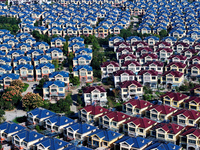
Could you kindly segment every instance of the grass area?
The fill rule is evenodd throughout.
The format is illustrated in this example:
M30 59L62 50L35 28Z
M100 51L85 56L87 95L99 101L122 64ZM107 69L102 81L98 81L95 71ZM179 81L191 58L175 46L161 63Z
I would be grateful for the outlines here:
M15 123L19 123L26 122L26 116L21 116L23 117L17 117L13 120L11 120Z
M25 92L29 86L29 84L25 83L24 82L23 92Z

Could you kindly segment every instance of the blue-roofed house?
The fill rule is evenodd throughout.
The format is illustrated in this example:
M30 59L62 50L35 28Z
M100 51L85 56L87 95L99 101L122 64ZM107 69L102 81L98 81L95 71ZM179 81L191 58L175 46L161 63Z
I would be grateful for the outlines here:
M60 134L62 134L64 130L64 128L74 123L74 120L71 119L65 116L60 115L57 115L53 116L49 118L44 121L45 123L45 128L50 131L52 132L56 132Z
M26 37L28 38L24 38L20 39L21 44L22 43L26 43L30 45L31 46L36 43L36 40L32 37Z
M126 149L129 150L127 149L143 150L153 142L148 139L141 137L133 137L125 136L123 137L114 143L114 150L125 149Z
M81 145L77 146L70 145L66 148L62 150L92 150L90 148L82 146Z
M157 141L158 142L154 142L144 150L150 150L154 149L159 150L181 150L182 148L183 147L170 143L159 142Z
M51 48L47 50L46 51L46 55L52 57L50 58L55 59L59 61L60 64L64 59L63 55L63 51L59 48L57 48L53 47L55 48Z
M72 36L77 36L78 34L78 29L75 27L66 27L66 28L63 32L63 36L67 36L65 35Z
M43 88L43 97L46 101L46 99L51 101L55 100L56 101L62 98L65 98L65 83L61 81L57 80L58 81L48 81L44 83Z
M4 89L9 86L10 86L10 83L14 80L15 80L19 79L19 75L13 74L15 73L11 73L9 74L4 74L0 75L0 84L2 88L3 86L3 90Z
M75 53L75 51L81 48L85 48L85 44L78 42L74 42L76 43L70 43L68 47L68 52L72 52Z
M73 68L73 74L74 78L75 76L79 77L80 81L88 83L93 82L93 70L91 66L85 65L83 66L77 66Z
M57 81L57 80L61 81L65 83L65 86L68 86L65 88L69 89L69 73L64 71L57 71L55 72L51 72L53 73L49 74L49 81Z
M12 66L6 65L0 65L0 75L8 73L12 73Z
M33 61L34 65L34 66L38 65L42 63L52 63L52 58L50 56L46 55L38 55L40 56L35 56Z
M84 44L84 39L80 37L71 37L68 41L68 45L70 45L72 43L80 43Z
M47 137L42 140L34 144L34 149L41 150L39 149L44 150L61 150L65 148L66 148L69 143L65 141L61 140L57 138L51 138Z
M24 51L18 50L13 50L7 53L7 57L11 59L15 59L17 57L21 57L19 56L23 57L25 53Z
M127 37L126 42L130 44L131 45L136 42L142 41L142 39L140 37L136 36L129 36L131 37Z
M14 39L7 39L3 40L2 44L7 44L11 45L12 48L20 42L18 40L13 38Z
M109 32L109 28L106 26L101 25L103 26L98 26L94 29L94 33L95 37L103 38L107 37Z
M55 39L54 37L51 41L51 47L63 47L64 43L66 43L66 40L64 38L60 37L56 37Z
M44 125L44 120L54 115L55 115L57 114L53 112L44 108L38 107L39 108L35 108L35 109L28 112L27 113L27 120L28 124L32 124L35 125L37 124L41 126Z
M96 148L100 147L107 148L113 148L113 143L117 141L118 140L123 137L123 134L118 133L110 130L96 130L96 131L88 135L87 136L87 142L89 146L89 147Z
M143 41L147 43L148 43L148 45L152 46L156 44L158 41L159 43L159 38L155 36L147 36L149 37L145 37Z
M26 43L20 43L16 45L15 44L15 48L18 50L21 50L25 52L29 51L30 49L31 51L31 45L30 45Z
M184 32L180 30L173 29L173 31L172 29L169 33L169 36L172 36L176 38L182 38L184 36Z
M27 64L32 65L32 62L30 57L26 56L18 56L20 57L15 57L13 61L13 67L18 66L16 65Z
M40 64L35 67L36 81L42 80L40 79L42 78L48 78L50 73L54 72L55 70L55 66L53 64L49 63L42 63Z
M79 37L81 35L88 36L93 34L93 28L90 26L84 26L80 28L79 31Z
M4 29L0 29L0 35L6 34L10 34L11 32L8 30Z
M0 57L0 65L6 65L11 66L11 59L7 57Z
M145 34L150 34L151 32L151 28L149 27L142 26L138 28L137 31L138 32L143 34L147 33Z
M2 44L1 43L0 48L1 51L6 53L6 54L12 50L12 46L8 44Z
M62 35L62 28L58 27L53 27L49 29L48 32L48 36L50 36L57 35L62 37L63 33Z
M87 55L92 57L93 56L92 53L92 49L88 48L81 48L75 51L75 56L80 55Z
M49 49L50 47L48 43L44 42L35 42L37 43L33 44L33 48L35 49L39 49L44 51L45 50Z
M123 28L123 27L119 25L115 25L111 27L110 26L109 33L112 34L116 35L120 34L120 33Z
M90 65L92 59L91 56L87 55L78 55L74 57L73 60L73 67L80 65Z
M176 43L177 39L177 38L172 36L169 36L165 37L161 40L169 43L172 45L174 45Z
M64 129L64 138L68 140L75 140L86 141L86 136L94 132L94 130L95 132L97 128L94 126L84 123L83 124L81 123L75 123L73 124L72 124L68 126Z
M0 125L0 132L1 142L5 141L10 142L12 141L12 135L20 131L25 129L26 128L13 122L5 122L1 124Z
M20 131L17 133L13 135L12 136L12 144L13 144L15 148L22 149L31 149L33 148L33 144L34 144L39 141L43 139L44 137L45 136L41 134L34 131L33 131L26 129L21 131Z
M44 51L40 50L30 50L26 53L27 57L33 58L32 59L37 56L42 55L44 55Z
M122 37L116 36L112 37L109 39L109 47L114 47L114 44L118 42L124 42L125 41Z
M34 81L34 69L32 65L33 64L20 64L14 67L14 73L18 75L20 75L21 80L30 81Z

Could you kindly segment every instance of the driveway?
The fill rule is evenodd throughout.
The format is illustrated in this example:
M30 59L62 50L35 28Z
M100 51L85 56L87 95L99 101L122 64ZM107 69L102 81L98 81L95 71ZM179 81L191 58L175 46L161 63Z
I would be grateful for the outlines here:
M29 84L29 86L26 91L22 93L23 96L29 92L35 93L34 92L32 88L34 84L39 84L39 82L37 81L33 82L22 82L25 83Z
M21 117L26 115L26 111L20 110L15 110L17 109L10 111L5 111L5 115L4 115L6 119L6 121L11 121L17 117Z

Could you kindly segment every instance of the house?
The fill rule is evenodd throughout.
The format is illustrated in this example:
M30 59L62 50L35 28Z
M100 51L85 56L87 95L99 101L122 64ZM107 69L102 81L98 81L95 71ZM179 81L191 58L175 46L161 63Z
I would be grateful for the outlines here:
M61 62L62 64L63 59L64 61L63 51L59 48L51 48L47 50L46 51L46 55L51 57L53 61L54 60L58 60L60 64Z
M74 123L70 125L66 127L65 126L64 133L64 138L67 140L76 140L83 141L83 142L87 140L87 135L88 135L95 132L97 128L94 126L84 123Z
M184 101L184 107L188 109L192 109L198 111L199 111L200 106L199 108L200 102L200 98L196 96L191 96L190 98Z
M179 93L167 92L167 93L161 96L163 103L163 104L170 105L170 106L179 108L183 107L183 104L185 100L189 98L187 95Z
M185 64L186 64L187 58L186 56L180 55L170 55L172 56L168 57L168 63L171 62L181 62Z
M12 50L12 46L8 44L2 44L1 43L0 48L1 51L6 53L6 54Z
M174 51L178 52L176 53L180 53L185 49L189 49L189 47L190 45L186 43L180 42L178 42L174 44L173 47Z
M126 81L122 82L119 84L120 90L121 99L124 101L128 101L127 100L135 97L136 96L142 96L143 94L143 89L142 85L137 81L134 80L130 81Z
M128 70L119 70L113 73L114 79L114 83L115 87L119 86L120 83L126 81L130 81L135 80L135 75L132 71Z
M130 119L130 116L118 111L111 111L109 112L108 112L99 117L99 127L100 127L113 130L114 131L122 131L123 123L129 119Z
M105 89L101 86L94 86L90 87L87 87L83 89L83 98L85 105L85 106L90 105L94 103L97 105L102 106L102 107L106 105L107 101L107 93Z
M198 85L197 85L189 91L191 92L191 93L198 96L199 94L200 96L200 86Z
M110 76L112 76L113 72L120 70L120 67L118 63L114 61L109 61L102 63L101 67L102 77L103 78Z
M114 36L115 37L111 37L109 40L109 47L114 47L114 44L118 42L123 42L125 40L123 38L118 36Z
M47 32L48 32L48 36L59 35L57 36L62 36L62 28L60 27L54 27L50 28Z
M172 86L178 86L178 87L182 85L184 81L184 73L177 71L169 70L171 71L167 71L163 73L161 79L161 83L165 84L168 88L172 88Z
M109 110L100 106L89 105L85 106L86 107L80 109L78 113L78 116L79 120L84 121L82 122L87 122L89 123L94 122L95 125L98 125L99 119L99 117L109 111Z
M194 56L188 60L188 65L193 64L200 64L200 56Z
M1 124L0 125L0 132L1 142L5 141L7 142L11 142L12 140L12 135L13 135L25 129L26 128L13 122L9 121L10 122L5 122Z
M90 26L84 26L80 28L79 31L79 35L90 36L88 35L93 35L93 28ZM88 22L87 22L87 23L91 24Z
M132 44L132 50L134 51L138 50L137 49L142 47L142 48L146 47L150 47L148 45L148 43L141 41L139 41Z
M133 137L125 136L123 137L114 143L114 150L120 150L124 149L129 150L133 149L138 150L143 150L149 145L153 142L148 139L141 137Z
M126 114L135 115L139 115L143 116L144 115L146 110L153 105L151 104L153 103L147 102L149 101L134 99L132 99L124 103L122 109Z
M30 57L24 56L18 56L20 57L15 57L13 61L13 67L16 67L14 66L25 64L32 65L32 62Z
M49 74L49 81L61 81L65 83L65 86L67 86L69 90L69 73L64 71L55 71L57 72L53 72Z
M130 136L137 136L146 137L150 134L150 130L153 126L157 124L157 122L144 117L145 118L132 117L132 118L125 122L124 121L123 128L123 132L124 132Z
M27 120L28 124L32 124L34 125L39 124L37 125L43 126L44 124L44 120L52 116L56 115L57 114L53 112L41 107L37 107L39 108L35 108L35 109L28 112L27 113Z
M65 98L65 83L61 81L57 80L58 81L48 81L44 83L43 88L43 99L54 100L58 100L62 98Z
M109 29L107 26L101 25L103 26L98 26L94 29L94 33L95 37L104 38L108 36L109 32L108 28Z
M147 47L140 47L134 52L136 53L136 57L139 58L141 55L153 53L153 50L151 48Z
M80 43L84 44L84 39L80 37L71 37L68 41L68 45L70 45L72 43Z
M180 73L185 73L185 72L187 65L181 62L172 62L168 64L165 66L165 71L171 71L169 70L175 71L182 72Z
M93 70L91 66L85 65L84 66L80 65L82 66L77 66L73 68L73 74L74 78L76 76L78 76L81 82L84 82L89 83L93 82Z
M64 130L64 128L74 123L74 120L71 119L65 116L59 115L58 114L53 116L52 116L44 120L45 126L43 127L47 129L45 130L48 130L52 132L56 132L57 133L62 134Z
M42 55L44 55L44 51L40 50L30 50L26 53L27 57L33 58L32 59L37 56Z
M176 144L176 143L179 138L179 136L184 129L184 127L173 123L158 123L157 125L153 126L150 130L150 136L154 137L159 140L164 141L168 141L174 144Z
M49 63L42 63L40 64L35 67L35 69L36 81L40 80L42 78L48 78L50 73L54 72L55 70L55 68L53 64Z
M57 38L53 38L51 41L51 47L59 47L60 48L64 46L64 43L66 43L66 40L64 38L60 37L55 37Z
M76 51L77 50L81 48L85 48L85 45L83 43L77 42L75 43L70 43L68 47L68 52L72 52L75 53Z
M200 129L196 128L197 127L187 126L183 132L179 135L180 139L180 143L179 145L184 148L186 149L190 149L192 148L196 150L200 148L200 146L198 142L198 141L200 137Z
M54 149L58 150L62 150L67 147L67 146L69 143L65 141L59 139L57 138L47 137L43 139L34 144L34 148L32 149L38 149L38 150L40 149L45 150Z
M15 44L15 48L18 50L20 50L26 52L30 50L31 50L31 45L30 45L26 43L20 43L16 45Z
M158 74L158 72L154 70L141 70L141 72L140 70L136 76L137 77L137 81L142 83L143 85L147 85L153 88L155 88L157 84Z
M47 63L52 63L52 58L50 56L46 55L38 55L40 56L35 56L33 62L34 66L36 66L40 64Z
M165 62L173 53L173 49L169 48L160 48L156 50L156 52L160 61Z
M155 36L147 36L149 37L145 37L143 41L145 42L150 46L156 45L157 42L159 42L159 38Z
M13 135L12 136L12 144L13 144L15 148L22 149L31 149L33 148L33 144L34 144L39 141L43 139L44 137L45 136L41 134L34 131L33 131L26 129L21 131L20 131L17 133Z
M200 117L200 112L193 110L179 109L181 110L179 110L172 115L172 123L176 123L183 126L194 126L199 123Z
M106 148L110 148L114 147L114 142L115 142L121 138L123 137L123 135L119 133L109 130L96 130L96 131L92 133L87 136L87 141L88 145L94 149L101 147Z
M159 121L170 120L173 113L175 113L177 110L174 108L167 105L154 105L150 107L145 111L146 116L151 119L157 121Z
M75 56L80 55L87 55L91 57L92 57L92 49L88 48L81 48L75 51Z
M10 83L14 80L15 80L19 79L19 75L12 73L8 74L2 74L0 77L0 82L1 88L2 86L4 90L6 87L10 86Z
M78 55L74 57L73 60L73 67L74 67L78 65L90 65L92 59L91 56L87 55Z
M187 74L193 77L197 77L200 73L200 64L195 64L197 63L193 64L192 64L188 67L186 73L187 71Z
M162 74L163 72L164 63L159 61L152 61L145 63L143 66L144 70L154 70L158 72L158 74Z
M11 59L7 57L0 57L0 65L6 65L11 66Z
M17 57L24 56L25 52L20 50L13 50L9 52L8 51L7 56L8 58L13 59Z
M198 53L198 51L194 49L186 49L182 51L182 55L186 56L187 58L188 59L193 58L191 57Z
M131 48L129 43L126 42L117 42L114 44L114 52L116 52L117 51L117 49L127 49L127 48ZM129 50L129 49L128 49ZM119 51L119 50L118 51Z
M142 26L138 28L137 31L138 32L143 34L147 33L145 34L150 34L151 32L151 28L150 27Z
M21 64L14 67L14 73L18 75L20 75L21 80L30 81L32 81L33 83L34 79L34 69L32 65L28 64Z
M126 48L118 48L116 51L116 57L118 61L120 57L120 56L124 55L125 56L131 55L135 57L134 53L132 49L128 47L124 47Z
M180 146L176 145L169 142L165 142L158 141L154 142L144 150L150 150L155 149L164 150L168 149L169 150L180 150L183 148Z
M121 65L121 69L125 70L129 70L136 74L140 71L142 67L141 66L139 62L135 61L126 61Z
M131 37L127 37L126 42L130 44L131 45L136 42L142 41L142 39L140 37L136 36L129 36Z
M0 65L0 75L4 74L8 73L6 74L11 74L12 72L12 66L6 65Z
M39 49L44 51L49 49L50 47L48 43L44 42L35 42L37 43L33 44L33 48L35 49Z
M155 54L144 54L140 56L139 61L140 64L144 64L148 62L154 61L158 61L158 56Z

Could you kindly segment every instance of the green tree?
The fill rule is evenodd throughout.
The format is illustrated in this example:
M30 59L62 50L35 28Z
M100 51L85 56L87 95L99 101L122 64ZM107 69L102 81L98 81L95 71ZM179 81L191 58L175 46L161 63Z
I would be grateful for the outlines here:
M81 98L78 94L77 97L77 103L80 105L84 104L83 103Z
M64 42L63 51L66 56L68 52L68 42L66 42L65 44Z
M132 36L132 33L128 30L124 29L123 28L120 32L119 36L124 38L125 39L128 37Z
M70 52L68 55L67 60L68 58L68 63L69 71L72 72L73 64L73 60L74 56L73 52Z
M52 62L52 63L55 67L55 70L58 71L59 69L59 63L57 59L54 59Z
M46 81L43 77L39 82L38 87L37 85L36 89L40 90L44 87L43 86Z
M166 30L161 30L159 33L161 40L164 36L165 38L168 34Z
M2 123L7 119L3 116L5 115L5 111L1 109L0 110L0 123Z
M80 83L79 77L75 76L76 77L71 76L70 79L70 83L72 83L74 85L79 85Z

